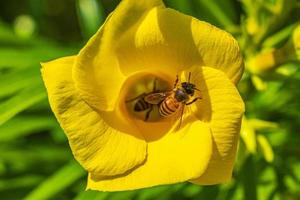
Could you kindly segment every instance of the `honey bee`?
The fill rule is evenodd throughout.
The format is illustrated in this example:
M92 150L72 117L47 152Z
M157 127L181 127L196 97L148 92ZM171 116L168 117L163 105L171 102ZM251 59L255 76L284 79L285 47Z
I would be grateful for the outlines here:
M168 117L173 115L181 109L180 124L181 124L183 112L186 105L191 105L202 97L196 97L191 100L190 99L194 96L195 90L199 91L194 84L190 83L191 72L189 73L188 82L182 82L178 88L178 84L179 80L177 75L173 89L169 91L158 91L156 88L156 78L154 81L153 91L149 93L144 93L132 99L127 100L126 103L131 102L138 99L134 106L134 112L142 112L147 110L144 121L148 121L151 111L153 110L153 106L157 105L159 109L159 114L163 117Z

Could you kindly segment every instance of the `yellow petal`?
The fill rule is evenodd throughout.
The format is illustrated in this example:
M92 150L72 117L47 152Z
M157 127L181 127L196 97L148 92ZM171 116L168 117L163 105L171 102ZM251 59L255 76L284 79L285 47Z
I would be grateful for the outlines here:
M206 121L209 125L211 129L213 137L213 154L207 170L202 176L195 180L193 180L194 183L205 184L215 184L225 182L231 179L232 171L238 142L242 116L244 112L244 104L235 86L222 71L209 67L196 67L190 70L192 73L191 82L196 84L197 88L201 90L200 94L195 94L202 97L202 99L197 101L192 108L200 120Z
M73 153L75 157L87 171L105 176L110 175L116 175L121 174L139 165L145 161L146 153L146 143L137 130L131 129L127 126L126 133L115 129L111 128L112 124L107 124L112 120L104 120L109 117L109 113L101 113L97 112L81 99L74 85L72 78L72 68L74 64L75 56L58 59L58 60L43 64L42 75L48 92L49 100L51 107L67 136Z
M209 127L204 123L198 120L197 120L183 128L177 132L171 132L159 139L148 143L148 150L147 159L145 163L131 172L117 177L109 177L106 179L101 179L95 174L90 174L87 188L89 189L105 191L114 191L135 189L153 186L157 185L168 184L186 181L200 176L205 170L211 155L212 146L211 133Z
M156 6L164 6L161 0L123 0L113 13L108 18L104 24L100 29L89 41L86 45L80 52L77 58L73 71L73 76L75 84L84 100L91 106L99 111L109 111L114 110L121 87L126 78L120 70L119 66L120 64L117 56L115 50L118 43L118 39L122 37L124 33L132 26L140 21L145 13L152 8Z
M229 34L207 23L198 20L194 18L180 13L171 9L156 7L145 14L145 17L136 24L128 28L116 42L117 54L122 72L126 74L142 69L162 70L169 71L175 74L183 70L191 67L195 65L201 66L202 65L212 66L222 71L236 84L241 77L243 70L243 63L238 44L236 40Z
M233 82L237 83L241 76L243 70L242 61L237 43L229 34L213 26L170 9L165 9L161 0L123 0L117 8L107 20L103 26L93 37L81 51L75 64L73 77L82 97L89 105L98 110L103 110L110 111L115 108L119 91L125 79L124 74L128 75L132 72L149 69L153 70L157 69L176 72L196 64L214 66L224 71Z

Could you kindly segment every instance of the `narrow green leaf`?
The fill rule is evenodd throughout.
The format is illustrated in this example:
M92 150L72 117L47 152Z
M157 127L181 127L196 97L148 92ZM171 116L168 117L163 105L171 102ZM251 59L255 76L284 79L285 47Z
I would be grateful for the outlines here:
M268 199L268 198L276 186L277 185L276 180L276 176L274 171L273 166L268 166L263 169L259 170L257 178L258 179L257 192L259 199Z
M199 195L198 196L202 199L216 199L219 193L219 189L220 190L218 185L213 185L215 186L204 186Z
M209 10L210 14L215 17L216 20L225 28L230 30L235 28L235 25L232 19L226 14L228 11L221 8L219 4L217 2L219 1L211 0L197 0L198 3L201 8L201 9L205 9Z
M52 164L60 165L64 163L73 158L69 149L47 144L44 141L42 144L38 145L32 143L29 145L27 140L27 144L20 144L20 141L16 140L15 143L10 142L6 146L5 143L1 143L0 148L0 154L1 162L5 163L4 170L8 170L13 172L16 174L23 173L27 173L28 171L32 171L35 173L47 171L50 168L55 169L55 165ZM41 162L46 169L40 167Z
M98 29L105 19L105 16L103 8L99 1L95 0L76 0L77 11L79 19L81 29L85 38L90 38Z
M0 180L0 191L2 190L15 189L27 187L33 186L39 183L42 179L42 177L41 176L33 175L26 175L15 178L12 178L8 180Z
M40 85L34 85L23 90L14 96L7 100L1 103L0 104L0 125L4 124L7 121L19 113L23 111L27 108L45 99L46 95L45 90L43 85L39 84Z
M109 195L110 194L106 192L102 192L89 190L88 191L84 191L79 193L74 199L75 200L105 200Z
M215 0L213 1L217 2L218 6L222 11L223 9L223 13L228 16L228 17L232 22L237 23L239 22L239 12L237 12L236 7L236 1L234 0Z
M241 174L245 200L257 200L257 194L256 185L257 187L256 175L253 157L252 155L249 155L244 164L242 168Z
M10 120L6 123L1 126L0 127L0 142L6 142L17 139L18 138L23 137L27 135L32 134L38 131L43 131L51 129L56 126L57 123L53 118L41 116L23 116L19 117L16 117ZM18 127L16 129L16 125L17 123Z
M16 139L15 143L11 142L6 144L2 143L0 146L0 156L1 160L8 161L17 162L15 163L26 161L26 159L28 163L37 161L40 162L44 162L63 161L65 162L72 157L70 150L65 147L62 147L53 145L52 141L49 141L49 144L45 142L41 144L39 144L40 142L35 143L31 143L31 145L26 144L26 142L22 144L18 141Z
M138 198L139 200L156 199L162 194L167 192L167 190L170 190L170 186L160 186L156 187L145 189L139 192Z
M0 83L0 89L1 87L0 94L0 98L13 94L19 90L23 88L27 87L40 80L40 71L34 68L30 68L28 69L16 70L12 70L11 72L0 75L1 82Z
M178 199L182 199L182 190L186 185L187 184L181 183L178 184L170 186L158 186L151 188L144 189L138 192L135 197L140 200L157 199L164 200L173 199L174 196L178 197ZM179 194L176 193L178 192Z
M220 192L221 196L220 194L217 199L220 200L225 200L238 199L237 197L236 199L237 190L239 185L237 181L233 179L233 180L226 184L224 184L220 185Z
M192 6L191 1L175 0L167 0L165 1L167 5L177 10L186 14L193 15L194 17L194 12L192 11L194 11Z
M137 195L137 191L121 191L123 192L118 192L110 193L107 198L107 200L113 199L114 200L128 200L135 199L133 198Z
M43 42L33 47L25 45L26 46L20 46L23 48L14 48L10 47L8 48L0 47L0 68L20 68L35 67L35 68L38 72L40 67L40 62L44 62L48 60L52 60L52 59L57 57L61 57L65 55L70 55L74 53L74 49L65 48L61 48L48 43Z
M86 174L84 170L82 169L78 163L75 163L75 161L71 161L71 162L64 166L54 174L48 178L32 191L23 199L28 200L42 200L49 199L55 197L56 194L64 190L76 181L82 177Z
M288 26L271 36L266 39L263 44L263 47L268 48L274 47L279 45L277 44L281 44L289 38L293 32L293 31L295 28L299 23L295 23Z

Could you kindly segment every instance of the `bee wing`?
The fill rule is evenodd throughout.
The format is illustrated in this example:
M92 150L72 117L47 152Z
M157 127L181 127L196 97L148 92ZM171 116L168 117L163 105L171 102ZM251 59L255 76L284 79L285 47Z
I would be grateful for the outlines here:
M160 92L156 93L152 93L145 96L144 100L148 103L156 105L161 103L164 99L170 95L168 92Z

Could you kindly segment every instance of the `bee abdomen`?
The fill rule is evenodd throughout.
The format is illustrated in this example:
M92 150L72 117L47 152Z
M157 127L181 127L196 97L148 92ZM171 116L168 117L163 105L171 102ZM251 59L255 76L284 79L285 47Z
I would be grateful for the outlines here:
M161 116L166 117L167 117L175 113L178 109L180 105L181 104L174 99L175 98L169 97L171 98L167 98L165 101L164 100L161 104L159 108L159 112Z
M149 107L150 109L150 104L145 101L144 99L140 99L139 102L138 100L134 106L134 111L139 112L141 112L147 110Z

